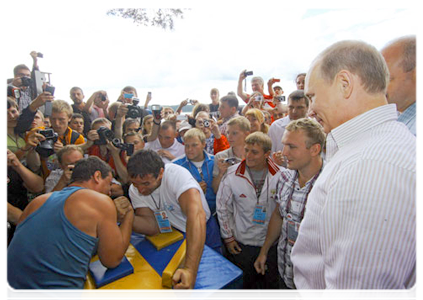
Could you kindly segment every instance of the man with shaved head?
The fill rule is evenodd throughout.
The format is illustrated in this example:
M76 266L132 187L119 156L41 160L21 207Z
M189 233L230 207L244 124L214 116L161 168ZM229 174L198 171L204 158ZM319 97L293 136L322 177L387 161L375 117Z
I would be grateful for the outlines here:
M400 114L398 121L404 123L415 136L416 134L416 36L407 36L396 39L383 48L381 52L388 66L390 74L390 81L388 87L387 98L389 103L393 103L397 105L397 109Z
M386 95L390 77L388 68L382 55L375 47L360 41L341 41L327 48L315 59L307 73L304 92L310 101L310 116L315 118L323 127L327 134L326 151L326 165L314 185L309 195L305 213L291 255L294 271L294 284L299 289L409 289L416 283L416 139L404 125L397 121L397 110L394 104L388 104Z

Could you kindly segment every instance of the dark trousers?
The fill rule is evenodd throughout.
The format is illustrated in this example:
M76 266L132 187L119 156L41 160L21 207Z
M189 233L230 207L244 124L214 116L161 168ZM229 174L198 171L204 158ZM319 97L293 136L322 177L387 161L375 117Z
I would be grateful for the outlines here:
M258 274L254 267L254 263L260 251L261 247L251 246L245 245L237 241L242 250L240 254L234 255L227 252L227 258L233 263L243 270L243 289L279 289L279 275L277 261L277 246L275 245L269 249L266 264L268 268L264 275Z

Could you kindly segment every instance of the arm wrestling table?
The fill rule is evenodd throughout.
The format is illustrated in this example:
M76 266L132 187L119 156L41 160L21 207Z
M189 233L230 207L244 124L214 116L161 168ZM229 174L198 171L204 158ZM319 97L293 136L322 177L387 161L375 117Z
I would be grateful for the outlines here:
M99 289L168 289L162 285L162 275L164 270L180 247L185 247L184 239L158 250L144 237L144 235L133 233L131 237L131 242L125 255L135 271L131 274L123 277L101 287ZM205 245L200 263L195 286L195 289L231 289L242 288L242 271L221 255L209 247ZM88 273L84 289L95 289L96 287L93 277ZM99 258L95 256L92 261L94 261Z

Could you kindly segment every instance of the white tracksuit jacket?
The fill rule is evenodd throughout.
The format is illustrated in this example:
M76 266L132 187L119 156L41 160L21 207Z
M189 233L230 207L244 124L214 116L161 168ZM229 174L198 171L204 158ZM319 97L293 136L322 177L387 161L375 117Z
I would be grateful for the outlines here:
M266 216L265 223L261 225L253 223L253 217L255 208L257 204L257 198L254 186L247 170L245 160L236 165L229 167L226 174L221 181L217 194L216 201L218 218L221 228L221 236L227 243L233 239L246 245L255 246L262 246L265 240L268 224L276 205L274 198L276 191L276 186L280 173L278 166L270 159L268 161L268 172L262 190L259 201L259 205L266 205Z

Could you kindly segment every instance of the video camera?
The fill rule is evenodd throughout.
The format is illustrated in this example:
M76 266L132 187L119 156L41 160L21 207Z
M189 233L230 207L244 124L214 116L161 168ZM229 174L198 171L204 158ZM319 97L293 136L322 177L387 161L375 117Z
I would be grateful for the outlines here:
M133 97L132 99L133 105L129 105L127 106L128 110L126 117L134 119L143 117L142 116L142 109L138 106L139 102L139 98Z
M54 150L54 145L55 143L58 139L58 135L53 129L49 128L49 129L39 131L39 134L43 135L46 139L38 144L35 150L41 157L48 157L56 152Z
M96 145L106 145L108 140L109 141L113 142L112 143L115 147L127 152L127 155L131 156L133 154L134 150L134 146L133 144L129 144L123 143L117 138L115 138L113 131L107 128L107 127L102 126L97 130L98 136L99 134L99 139L94 141L95 146Z

